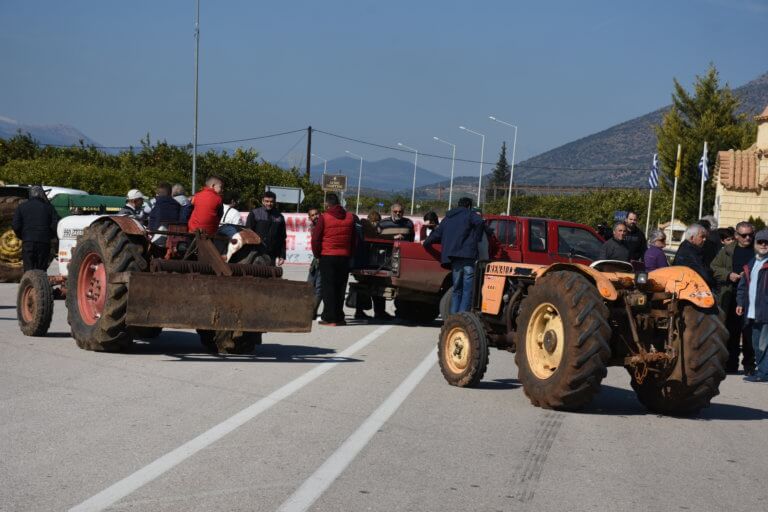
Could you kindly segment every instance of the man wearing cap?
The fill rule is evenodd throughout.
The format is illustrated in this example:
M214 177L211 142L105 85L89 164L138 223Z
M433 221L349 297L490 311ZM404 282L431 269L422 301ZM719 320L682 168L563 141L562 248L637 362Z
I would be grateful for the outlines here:
M22 240L22 250L23 268L25 272L31 270L47 270L51 254L51 240L56 237L56 229L59 218L53 207L48 201L42 186L32 186L29 191L29 200L22 203L15 209L12 221L12 228L16 236Z
M752 329L752 342L755 355L755 374L746 376L744 380L752 382L768 382L768 358L766 354L768 350L768 228L758 231L755 237L754 251L755 255L744 268L744 273L739 282L736 299L736 313L744 318L745 324Z
M124 207L119 210L118 215L123 215L128 216L143 223L146 221L146 214L143 209L143 205L145 197L138 189L130 189L126 196L126 203Z

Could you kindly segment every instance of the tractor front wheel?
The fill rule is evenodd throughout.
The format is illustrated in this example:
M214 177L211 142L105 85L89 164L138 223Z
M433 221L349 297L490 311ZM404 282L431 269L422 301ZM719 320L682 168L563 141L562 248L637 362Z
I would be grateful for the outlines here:
M526 394L533 405L545 408L568 410L578 409L586 405L599 390L601 381L607 373L606 366L610 356L609 340L612 332L607 321L608 311L596 288L583 276L574 272L562 271L548 274L538 279L521 305L518 326L517 350L515 358L518 369L518 377Z
M27 336L46 336L51 323L53 311L53 290L46 273L41 270L31 270L24 273L20 282L17 295L17 313L21 332Z
M477 315L470 312L462 312L451 316L443 322L438 343L438 358L440 367L444 377L449 384L460 387L474 387L480 382L486 371L489 357L489 351L485 328Z
M719 384L726 377L725 368L728 357L727 345L728 333L718 315L716 310L703 310L691 304L685 304L678 320L679 338L679 354L674 366L665 374L649 374L642 382L638 382L633 370L629 369L632 379L631 384L640 402L653 412L672 415L692 415L709 406L711 399L719 393Z

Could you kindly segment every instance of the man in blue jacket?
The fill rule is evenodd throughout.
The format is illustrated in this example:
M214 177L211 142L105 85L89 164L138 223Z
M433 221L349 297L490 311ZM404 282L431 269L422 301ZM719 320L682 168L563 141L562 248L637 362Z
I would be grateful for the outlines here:
M452 269L453 291L450 312L452 314L464 311L469 311L471 306L475 264L479 254L479 245L482 239L484 224L480 215L472 211L472 200L464 196L458 202L458 207L448 211L443 221L432 231L423 244L426 248L435 243L442 243L441 260L442 266Z
M745 317L744 321L752 330L752 341L755 354L755 375L746 376L745 380L753 382L768 382L768 358L766 354L768 350L768 229L763 229L756 234L754 247L755 255L744 268L744 273L739 282L736 299L737 304L736 311L737 315Z

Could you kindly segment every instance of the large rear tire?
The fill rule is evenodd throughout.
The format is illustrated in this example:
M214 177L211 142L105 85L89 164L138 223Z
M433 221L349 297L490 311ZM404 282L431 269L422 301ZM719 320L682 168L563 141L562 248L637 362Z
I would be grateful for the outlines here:
M609 340L612 332L607 321L608 310L595 287L583 275L566 271L549 273L537 280L521 304L518 326L517 352L515 358L518 369L518 378L532 404L539 407L564 410L576 410L586 405L599 390L601 381L607 373L606 365L610 357Z
M134 242L114 223L108 221L97 223L87 227L75 246L69 267L66 302L70 327L78 346L85 350L114 352L127 350L131 347L133 338L126 324L128 292L127 283L109 283L109 278L118 272L133 272L145 270L147 265L141 245Z
M22 241L16 237L12 229L12 221L15 210L27 198L11 196L0 197L0 282L19 282L23 273L22 250Z
M725 368L728 358L727 344L728 332L719 317L716 310L703 310L691 304L683 304L679 330L681 337L680 354L674 368L665 375L650 374L640 384L631 370L632 379L631 384L640 402L653 412L672 415L692 415L709 406L712 398L719 394L719 384L726 377Z
M262 333L224 330L218 331L197 329L202 344L209 352L222 354L243 355L252 354L256 346L262 344Z
M49 282L47 274L41 270L32 270L23 274L19 286L17 296L17 312L20 329L25 336L46 336L51 323L53 311L53 289Z
M477 314L470 312L462 312L449 317L442 326L438 343L438 358L442 374L449 384L460 387L474 387L480 382L486 371L489 358L489 351L485 328Z

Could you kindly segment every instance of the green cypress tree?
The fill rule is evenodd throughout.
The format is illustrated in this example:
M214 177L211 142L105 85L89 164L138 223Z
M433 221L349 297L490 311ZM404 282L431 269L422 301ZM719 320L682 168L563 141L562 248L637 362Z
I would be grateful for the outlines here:
M510 177L511 167L507 160L506 154L507 150L505 141L503 142L501 148L499 158L493 170L491 178L491 184L495 190L500 188L505 190L508 186ZM494 197L495 199L495 192Z
M661 125L655 127L658 143L658 151L663 173L673 182L678 143L682 145L681 174L678 182L676 216L682 220L689 222L697 219L698 213L700 182L698 166L703 150L704 140L708 143L708 157L710 177L705 185L704 214L711 212L714 203L715 185L713 174L717 152L723 150L746 148L754 142L756 127L746 115L736 113L739 101L727 84L721 88L719 84L719 75L713 64L705 75L696 77L693 92L689 93L675 78L671 109L664 116ZM662 180L662 187L671 191L671 185Z

